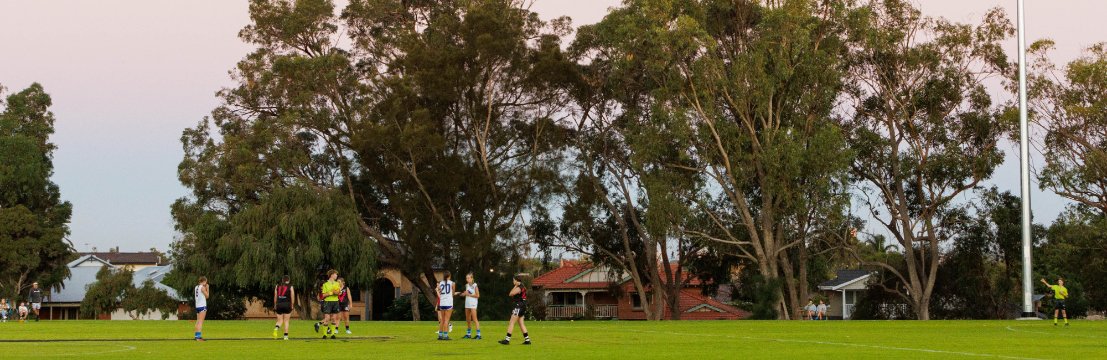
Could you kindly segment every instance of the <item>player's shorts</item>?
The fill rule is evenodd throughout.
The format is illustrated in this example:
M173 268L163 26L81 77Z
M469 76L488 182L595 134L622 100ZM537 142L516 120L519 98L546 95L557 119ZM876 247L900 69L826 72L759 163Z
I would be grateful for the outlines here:
M322 312L325 314L335 314L339 313L339 301L324 301L322 305Z
M32 309L35 310L40 310L41 308L41 303L32 303Z
M526 303L524 302L516 302L514 306L511 314L512 316L525 317L527 313Z
M1063 299L1057 299L1055 300L1054 301L1054 306L1056 310L1065 310L1067 311L1066 305L1066 301Z
M340 302L340 311L343 312L349 312L350 310L351 305L350 302Z
M475 303L466 302L464 308L467 309L477 309L479 304Z
M196 312L197 314L208 311L207 310L207 307L197 307L196 310Z
M438 309L439 311L443 311L452 310L453 308L453 306L439 306Z
M290 304L278 304L275 308L275 310L276 314L281 315L290 314L292 311Z

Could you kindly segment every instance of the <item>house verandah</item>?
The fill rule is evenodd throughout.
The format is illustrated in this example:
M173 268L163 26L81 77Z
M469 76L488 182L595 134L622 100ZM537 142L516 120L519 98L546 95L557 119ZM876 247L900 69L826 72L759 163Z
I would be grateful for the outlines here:
M545 294L546 314L547 319L575 319L579 318L614 319L618 317L618 299L609 293L608 289L557 289L553 290L547 290Z

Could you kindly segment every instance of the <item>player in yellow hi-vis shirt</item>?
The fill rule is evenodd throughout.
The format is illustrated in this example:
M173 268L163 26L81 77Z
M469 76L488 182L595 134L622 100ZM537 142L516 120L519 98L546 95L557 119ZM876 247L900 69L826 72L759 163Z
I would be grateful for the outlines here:
M321 292L323 296L322 311L324 315L324 319L321 323L326 326L326 333L322 336L325 340L328 336L332 339L335 339L337 332L339 305L339 294L341 290L341 286L337 280L338 275L337 271L332 269L328 271L327 275L329 280L322 285ZM317 333L319 329L319 323L316 324Z
M1057 281L1058 285L1050 285L1044 278L1040 281L1051 289L1054 295L1054 325L1057 326L1058 322L1058 311L1064 318L1065 326L1069 326L1067 315L1065 300L1069 297L1068 289L1064 287L1064 280L1059 278Z

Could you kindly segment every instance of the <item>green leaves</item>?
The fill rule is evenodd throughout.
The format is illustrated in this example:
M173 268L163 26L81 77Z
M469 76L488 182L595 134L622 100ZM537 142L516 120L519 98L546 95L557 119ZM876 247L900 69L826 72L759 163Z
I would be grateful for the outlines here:
M6 105L0 112L0 252L0 295L11 296L22 293L35 281L48 288L58 286L69 273L65 265L72 253L70 245L65 239L72 210L71 203L60 201L60 189L49 179L53 175L52 152L56 147L48 139L53 133L54 116L48 109L53 104L50 97L37 82L24 90L10 95L0 105Z
M163 320L176 313L177 309L177 301L171 297L163 290L156 287L152 280L146 280L140 288L133 285L134 271L125 268L117 269L104 265L96 274L96 282L89 285L80 306L81 317L88 319L95 319L102 314L110 314L118 310L122 310L132 317L141 317L155 310L159 311Z
M1028 77L1028 94L1031 120L1043 126L1047 131L1041 148L1046 163L1038 175L1041 187L1051 189L1064 197L1107 213L1107 132L1107 46L1103 43L1090 46L1082 57L1071 62L1060 72L1048 57L1048 51L1052 49L1052 41L1040 41L1030 48L1033 60Z
M1003 128L985 85L987 77L1007 71L1007 62L998 44L1013 33L1011 25L999 10L989 12L980 25L974 26L925 17L906 1L888 0L870 3L864 10L865 15L849 28L849 50L848 100L851 106L840 115L841 123L857 156L852 165L852 174L864 191L877 196L866 196L867 208L904 250L904 264L881 261L872 263L893 273L910 293L898 292L911 305L918 318L926 320L943 244L950 241L950 209L956 197L988 178L1004 158L997 145Z

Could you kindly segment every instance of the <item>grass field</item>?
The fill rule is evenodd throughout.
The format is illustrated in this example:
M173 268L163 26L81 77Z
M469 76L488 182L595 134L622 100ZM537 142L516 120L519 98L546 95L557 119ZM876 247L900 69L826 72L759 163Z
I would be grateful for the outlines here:
M206 343L192 342L192 321L44 321L39 323L0 323L0 359L76 357L82 358L235 359L347 358L430 359L442 357L544 359L658 358L677 359L756 358L874 359L899 358L921 359L983 358L1030 359L1072 358L1077 359L1107 358L1107 322L1074 321L1071 327L1053 327L1051 322L985 321L707 321L631 322L625 321L529 322L533 345L523 347L518 329L510 347L495 343L504 336L505 322L487 322L483 324L485 340L458 340L464 333L464 323L454 322L453 342L436 341L433 322L352 322L353 335L341 335L337 340L319 340L309 321L294 322L289 341L271 339L272 321L210 321L205 324Z

